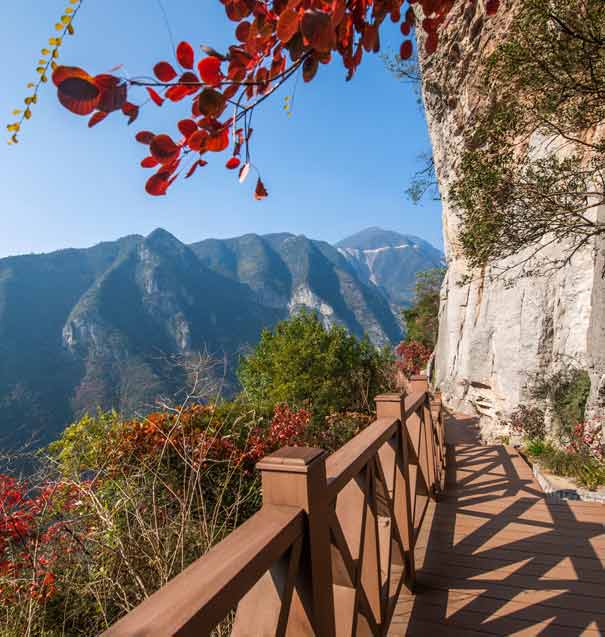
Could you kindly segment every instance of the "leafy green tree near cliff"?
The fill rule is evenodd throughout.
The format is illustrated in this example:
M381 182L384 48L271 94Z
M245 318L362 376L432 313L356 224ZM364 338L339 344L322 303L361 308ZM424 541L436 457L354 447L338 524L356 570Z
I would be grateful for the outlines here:
M438 318L440 298L440 290L445 272L445 268L437 268L421 272L416 275L415 296L414 305L410 308L402 311L406 327L406 341L418 341L432 350L436 345L438 330Z
M387 350L377 350L368 339L358 340L339 325L327 329L315 314L304 312L277 325L273 331L265 330L258 345L253 352L242 360L238 374L244 390L253 401L259 403L288 403L294 406L309 405L315 416L320 417L334 411L353 409L368 409L372 398L386 388L393 355Z
M562 246L554 266L565 265L579 249L604 232L604 227L596 212L605 201L605 143L601 132L605 116L605 3L601 0L568 1L520 0L506 41L499 45L487 60L479 90L484 94L486 107L474 115L474 125L466 130L466 147L450 196L461 212L462 228L459 239L470 267L479 267L517 254L526 249L532 257L551 244Z

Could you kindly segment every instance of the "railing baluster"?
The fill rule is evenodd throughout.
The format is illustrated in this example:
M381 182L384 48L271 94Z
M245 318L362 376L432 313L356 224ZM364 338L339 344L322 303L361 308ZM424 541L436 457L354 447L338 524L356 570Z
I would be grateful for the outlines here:
M396 563L401 563L400 559L403 558L404 574L406 586L412 590L415 580L415 564L413 548L414 529L413 522L413 501L414 495L410 489L408 434L406 429L405 416L405 394L384 394L376 397L377 418L394 418L400 421L397 438L393 495L394 520L403 545L404 556L392 555Z

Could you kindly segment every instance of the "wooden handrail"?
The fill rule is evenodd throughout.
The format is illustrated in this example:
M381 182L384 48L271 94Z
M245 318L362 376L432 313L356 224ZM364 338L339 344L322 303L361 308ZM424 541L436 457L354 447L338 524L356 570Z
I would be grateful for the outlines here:
M414 548L430 499L436 497L443 485L445 473L444 422L440 400L431 399L425 376L411 379L412 395L388 394L376 397L377 419L329 458L321 449L285 447L267 457L257 465L262 477L263 508L233 533L109 629L102 637L206 636L233 609L237 608L233 636L298 635L334 637L342 626L348 626L346 633L383 635L390 622L401 586L413 587L415 578Z
M304 517L302 509L287 507L264 507L207 553L143 602L134 610L103 633L103 637L165 636L170 635L188 636L208 634L227 614L260 578L304 534Z

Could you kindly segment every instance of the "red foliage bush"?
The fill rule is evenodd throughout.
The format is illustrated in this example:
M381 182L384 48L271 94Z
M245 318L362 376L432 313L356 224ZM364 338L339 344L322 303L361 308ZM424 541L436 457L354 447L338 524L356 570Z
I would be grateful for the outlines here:
M432 351L425 345L418 341L403 341L397 347L395 351L398 358L396 365L404 374L408 378L413 375L418 373L425 368L430 358Z

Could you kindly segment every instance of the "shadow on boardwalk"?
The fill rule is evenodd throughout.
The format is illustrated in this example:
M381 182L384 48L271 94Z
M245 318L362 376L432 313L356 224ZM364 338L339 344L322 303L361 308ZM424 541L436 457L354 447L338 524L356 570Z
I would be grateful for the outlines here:
M527 465L513 448L498 445L481 446L473 419L452 417L448 424L448 477L445 495L432 508L432 519L419 543L417 595L402 594L388 635L448 635L543 635L548 636L605 635L605 506L589 502L548 502Z

